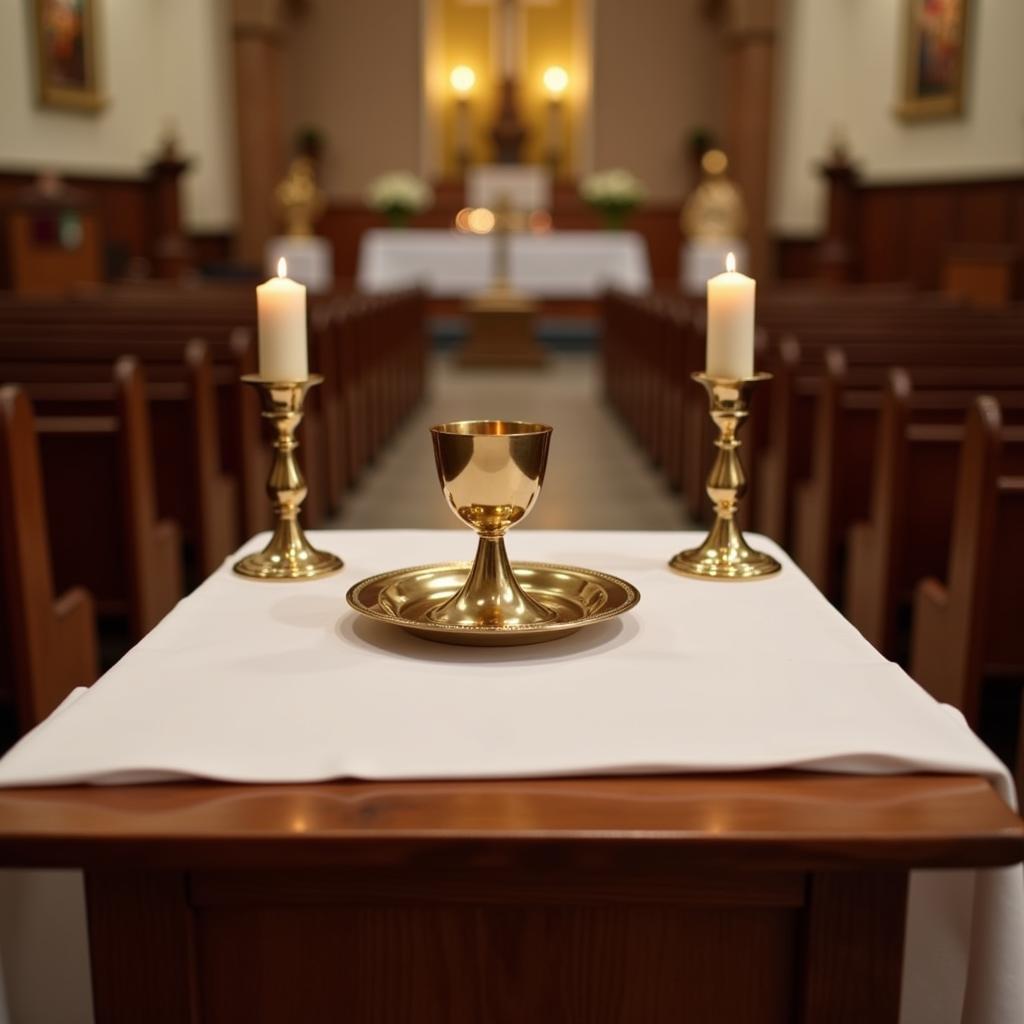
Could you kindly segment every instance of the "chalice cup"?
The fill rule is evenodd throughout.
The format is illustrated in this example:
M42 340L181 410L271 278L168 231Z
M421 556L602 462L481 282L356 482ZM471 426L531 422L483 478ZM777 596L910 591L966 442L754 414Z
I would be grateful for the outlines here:
M428 612L429 618L439 624L513 629L555 620L557 613L529 596L516 579L505 550L504 537L509 528L522 521L535 505L543 483L552 428L543 424L497 420L476 420L445 423L430 429L438 475L445 498L457 517L476 532L479 538L476 557L464 585L450 599Z

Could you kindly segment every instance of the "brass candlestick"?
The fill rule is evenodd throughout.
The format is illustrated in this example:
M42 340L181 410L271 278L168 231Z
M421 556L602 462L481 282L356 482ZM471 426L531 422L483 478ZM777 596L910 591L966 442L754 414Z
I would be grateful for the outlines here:
M341 559L332 554L315 549L308 541L298 521L301 505L307 494L307 487L294 456L298 443L295 439L295 431L302 418L302 409L307 391L323 381L322 375L312 374L305 380L277 382L265 380L250 373L241 378L243 382L257 388L262 406L262 416L274 423L276 434L273 444L275 453L267 484L267 492L273 503L276 520L273 536L262 552L248 555L233 566L235 572L248 578L264 580L301 580L318 578L339 571L343 566Z
M740 445L737 434L748 414L750 395L754 384L771 378L771 374L762 372L746 378L732 379L713 377L703 373L693 373L692 378L703 385L709 396L711 417L720 432L715 442L718 451L707 480L707 492L715 508L716 520L703 544L698 548L680 552L668 563L672 569L684 575L709 579L736 580L758 579L777 573L781 567L777 560L748 546L735 519L739 503L746 491L747 482L737 450Z

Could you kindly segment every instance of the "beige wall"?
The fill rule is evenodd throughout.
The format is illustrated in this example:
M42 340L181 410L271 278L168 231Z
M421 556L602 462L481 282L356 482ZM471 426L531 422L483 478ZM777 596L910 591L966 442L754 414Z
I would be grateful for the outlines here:
M718 132L724 112L720 92L721 49L718 32L702 13L707 5L701 0L594 0L594 45L592 139L593 164L597 169L623 165L646 182L652 200L679 200L689 184L688 142L691 131L702 126Z
M306 13L292 19L287 33L285 59L285 118L289 141L300 127L312 124L324 133L327 144L323 174L325 188L332 199L362 199L367 183L380 172L399 169L420 171L421 149L420 137L421 91L420 0L309 0Z
M361 199L368 181L385 170L406 168L433 176L438 162L437 150L421 125L425 56L422 42L428 4L420 0L310 0L307 13L292 20L286 38L286 120L290 136L305 123L320 127L329 142L323 180L332 199ZM720 53L717 32L702 14L704 0L589 0L587 19L594 38L593 67L586 67L586 54L579 54L580 66L572 69L578 88L589 88L593 105L590 118L581 118L577 147L581 170L619 166L630 168L646 182L653 200L679 201L688 183L687 138L695 127L720 125ZM444 96L448 68L435 68L430 79L432 103Z
M62 170L101 174L139 174L154 151L169 119L175 122L184 152L195 158L194 171L185 178L185 222L194 229L220 230L234 222L234 139L226 6L219 0L100 0L101 76L110 102L96 115L42 108L36 104L34 72L34 34L29 23L30 5L20 0L0 2L0 167L35 169L45 165Z
M1019 0L975 0L969 30L965 117L958 119L906 122L892 114L901 92L906 3L880 0L788 0L782 30L776 130L774 224L782 233L813 233L821 228L825 198L815 168L827 151L832 133L841 131L867 180L912 180L1024 173L1024 62L1019 51L1024 37L1024 3Z

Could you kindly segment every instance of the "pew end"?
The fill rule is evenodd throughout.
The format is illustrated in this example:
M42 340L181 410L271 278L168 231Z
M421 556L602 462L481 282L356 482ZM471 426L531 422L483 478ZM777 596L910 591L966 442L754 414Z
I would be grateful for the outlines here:
M10 658L5 658L4 671L19 731L25 732L46 717L76 687L89 685L98 677L99 665L95 607L90 592L76 585L55 598L52 565L37 436L30 402L20 388L9 386L0 388L0 534L0 561L3 565L3 588L0 594L0 633L6 639Z

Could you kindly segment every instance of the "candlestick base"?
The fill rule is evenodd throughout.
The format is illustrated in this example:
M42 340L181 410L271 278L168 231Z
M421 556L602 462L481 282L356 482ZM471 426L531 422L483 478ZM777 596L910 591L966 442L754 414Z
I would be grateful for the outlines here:
M718 519L700 547L680 552L672 558L669 564L671 569L684 575L701 578L729 580L750 580L770 576L780 571L781 564L770 555L752 549L746 544L742 534L732 521Z
M344 567L341 559L335 555L318 550L311 545L297 522L279 523L270 542L263 551L251 554L240 560L233 568L235 573L248 578L264 580L299 580L320 578L339 571Z
M302 418L302 408L306 392L324 380L319 374L311 374L307 379L300 381L271 382L254 375L243 375L242 381L258 389L263 407L262 415L273 423L276 433L274 443L275 454L267 484L267 492L274 505L276 524L271 540L261 552L247 555L232 567L236 574L251 579L277 581L291 581L315 579L334 573L343 568L343 561L335 555L315 549L307 539L298 520L300 508L307 492L306 485L294 455L298 443L295 439L295 431Z
M746 491L746 478L737 451L741 443L736 435L748 415L750 393L755 383L769 379L771 374L763 373L740 379L719 378L696 372L692 378L704 386L709 396L711 417L720 432L715 442L718 452L707 481L707 492L715 507L716 519L706 539L698 548L686 550L674 556L668 564L673 571L696 578L732 581L751 580L767 577L780 571L782 565L771 556L748 547L735 518L739 503Z

